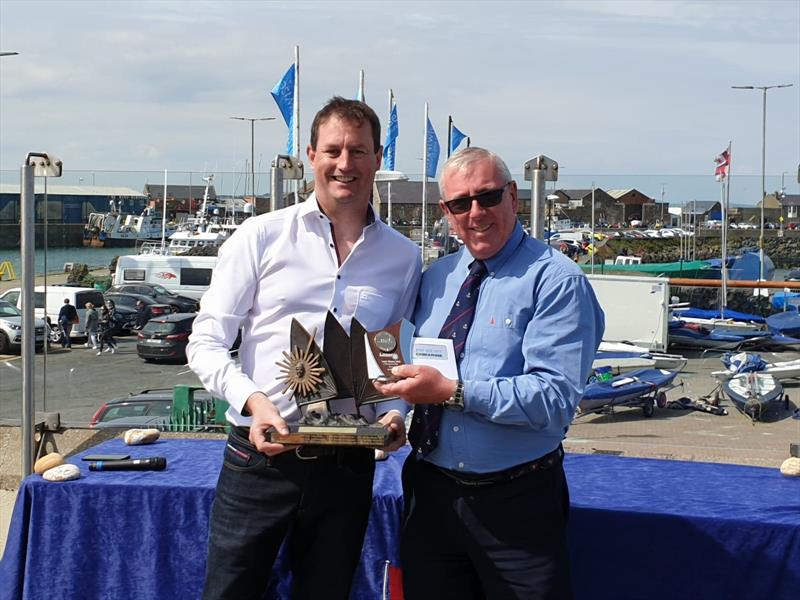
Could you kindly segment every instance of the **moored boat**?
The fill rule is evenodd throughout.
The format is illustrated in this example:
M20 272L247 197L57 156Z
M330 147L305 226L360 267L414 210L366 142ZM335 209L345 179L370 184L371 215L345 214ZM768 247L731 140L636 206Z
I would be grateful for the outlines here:
M162 219L160 215L151 215L147 214L139 215L111 212L106 213L90 213L84 228L83 247L133 247L140 243L158 240L162 237ZM168 236L175 232L175 226L169 223L164 227L163 232Z

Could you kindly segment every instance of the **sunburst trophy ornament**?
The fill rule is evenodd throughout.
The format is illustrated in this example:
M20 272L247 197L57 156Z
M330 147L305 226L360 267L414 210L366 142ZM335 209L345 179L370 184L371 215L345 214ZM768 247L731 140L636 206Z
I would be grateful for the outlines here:
M326 372L325 368L320 366L319 356L312 353L311 348L317 330L313 330L305 350L295 346L291 353L283 352L284 361L279 361L277 365L284 375L277 378L285 384L281 393L286 393L290 388L294 394L310 396L318 391L319 387L323 380L322 375Z

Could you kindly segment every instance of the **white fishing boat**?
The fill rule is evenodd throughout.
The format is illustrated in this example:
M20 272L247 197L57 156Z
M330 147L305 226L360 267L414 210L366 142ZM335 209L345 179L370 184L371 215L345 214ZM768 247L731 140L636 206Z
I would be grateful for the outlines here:
M209 190L214 178L213 174L203 178L206 183L201 207L194 216L189 216L178 222L172 233L168 236L168 240L160 244L151 242L140 246L139 254L155 254L178 255L185 254L194 248L203 247L218 247L234 233L243 219L236 219L234 210L226 211L226 215L221 215L218 208L209 209L208 202ZM244 212L244 218L250 216L251 212Z
M158 215L143 214L139 215L111 212L105 213L91 213L84 228L83 241L83 247L133 247L144 242L160 240L162 236L162 217ZM170 235L176 231L175 225L168 223L165 228L166 235Z

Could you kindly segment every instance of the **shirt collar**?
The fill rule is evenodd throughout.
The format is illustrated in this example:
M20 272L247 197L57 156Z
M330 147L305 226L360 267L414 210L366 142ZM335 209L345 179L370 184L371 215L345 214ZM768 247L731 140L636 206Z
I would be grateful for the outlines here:
M309 215L325 215L327 217L320 207L314 192L304 202L300 203L298 210L298 215L303 218ZM374 207L371 202L367 209L366 222L365 227L368 227L378 221Z
M493 256L483 260L490 275L498 271L514 253L522 241L526 234L518 220L509 238L501 250ZM460 262L467 269L474 259L465 246L464 248L465 252Z

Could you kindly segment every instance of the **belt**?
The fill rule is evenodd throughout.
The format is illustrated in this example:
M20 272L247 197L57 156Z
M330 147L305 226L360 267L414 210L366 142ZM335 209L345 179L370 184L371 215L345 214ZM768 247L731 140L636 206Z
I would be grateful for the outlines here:
M563 448L559 445L557 449L543 456L532 461L517 465L501 471L486 473L464 473L447 469L428 463L441 473L460 485L470 487L484 487L509 482L528 474L549 469L561 462L564 454Z

